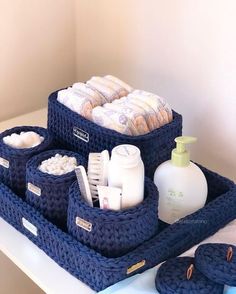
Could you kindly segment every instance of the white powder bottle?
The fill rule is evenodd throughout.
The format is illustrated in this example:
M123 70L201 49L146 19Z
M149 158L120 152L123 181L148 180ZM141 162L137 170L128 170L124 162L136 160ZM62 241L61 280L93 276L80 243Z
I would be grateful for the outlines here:
M144 195L144 165L141 157L139 148L135 146L126 144L128 145L120 145L116 147L112 150L111 160L109 164L108 183L109 186L114 187L121 188L122 190L121 209L128 208L135 206L143 201Z

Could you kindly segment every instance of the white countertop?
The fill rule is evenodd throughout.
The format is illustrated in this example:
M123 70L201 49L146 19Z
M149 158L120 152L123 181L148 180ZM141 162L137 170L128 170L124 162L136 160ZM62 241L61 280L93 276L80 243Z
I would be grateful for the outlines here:
M67 272L59 266L41 250L24 236L0 218L0 250L10 259L27 275L44 291L49 294L83 294L96 293L90 289L90 288ZM136 275L102 291L103 294L108 294L113 293L120 294L157 293L155 289L154 280L156 272L156 267L147 271L142 274ZM19 125L31 125L46 126L47 114L46 108L0 123L0 132L6 129ZM218 232L213 236L207 239L205 242L222 242L236 245L236 220ZM183 255L193 255L196 248L196 246ZM236 293L236 289L235 292L229 292L232 293Z

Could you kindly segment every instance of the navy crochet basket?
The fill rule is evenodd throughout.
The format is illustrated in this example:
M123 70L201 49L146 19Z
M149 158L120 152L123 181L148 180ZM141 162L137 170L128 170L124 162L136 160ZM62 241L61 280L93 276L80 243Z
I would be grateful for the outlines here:
M136 248L132 251L118 258L109 258L105 257L78 241L70 235L62 231L45 219L38 211L18 197L8 188L4 185L0 183L0 216L25 235L63 268L98 292L121 280L146 270L169 258L177 256L211 235L231 221L236 218L236 187L233 182L206 169L202 168L207 178L209 189L208 204L197 212L170 226Z
M152 237L158 232L158 217L157 213L158 209L158 192L154 183L149 178L145 178L145 198L142 203L132 208L120 211L104 210L97 207L90 207L82 197L79 190L78 184L76 181L71 187L69 193L68 219L67 224L69 233L84 244L108 257L117 257L125 254Z
M75 181L76 175L74 171L68 173L60 176L52 175L42 172L38 168L42 161L56 155L57 153L61 155L66 155L70 157L76 157L78 165L82 165L86 166L86 160L82 156L77 153L65 150L51 150L42 153L30 159L27 164L26 171L26 180L27 184L26 197L26 201L42 213L47 219L51 221L58 226L62 228L66 228L67 213L68 201L68 194L70 185Z
M21 126L19 127L15 127L11 129L5 131L0 134L0 181L11 188L15 193L24 198L26 187L26 183L25 179L26 175L26 164L29 159L33 156L45 150L52 148L53 144L53 139L52 137L45 128L30 126ZM39 145L35 147L31 148L18 149L10 147L3 142L3 138L10 135L14 133L26 132L28 131L33 131L44 137L43 142Z
M172 122L147 134L139 136L128 136L100 126L84 118L57 101L57 92L53 92L49 97L48 106L48 129L55 137L60 145L61 145L66 149L70 149L78 152L87 157L90 152L100 152L104 150L111 151L116 146L122 144L131 144L136 146L140 149L143 162L144 162L146 174L148 177L152 178L156 168L159 164L169 159L173 148L175 148L175 144L174 139L182 134L182 116L174 111L174 118Z

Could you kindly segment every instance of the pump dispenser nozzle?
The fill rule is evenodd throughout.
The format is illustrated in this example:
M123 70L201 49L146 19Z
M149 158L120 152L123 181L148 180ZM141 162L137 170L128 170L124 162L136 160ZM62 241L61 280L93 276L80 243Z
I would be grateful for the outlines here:
M186 150L185 145L188 144L193 143L197 141L197 138L195 137L185 136L182 136L175 138L176 146L176 148L172 150L171 161L173 165L180 167L188 166L190 162L190 155L188 151Z

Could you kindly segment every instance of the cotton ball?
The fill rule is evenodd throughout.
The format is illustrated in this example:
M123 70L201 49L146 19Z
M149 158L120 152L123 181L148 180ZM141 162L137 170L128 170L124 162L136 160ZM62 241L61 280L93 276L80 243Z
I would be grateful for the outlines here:
M37 133L30 131L28 132L26 132L22 134L21 133L21 137L23 141L23 143L26 149L27 148L34 147L40 144L41 142L40 137Z
M3 142L7 145L13 148L22 148L23 143L21 139L21 136L15 133L14 133L9 136L7 136L3 138Z
M14 133L9 136L4 137L3 140L5 144L11 147L20 149L25 148L31 148L39 145L44 139L44 138L40 136L36 133L32 131L26 132L23 131L18 134Z
M43 161L40 166L39 169L42 170L42 168L40 167L44 166L44 170L49 174L56 175L62 175L70 172L74 170L77 164L76 158L67 156L68 155L63 156L59 154L56 154L56 155L48 159Z
M7 136L3 138L3 142L7 145L11 145L12 144L12 140L11 136Z

